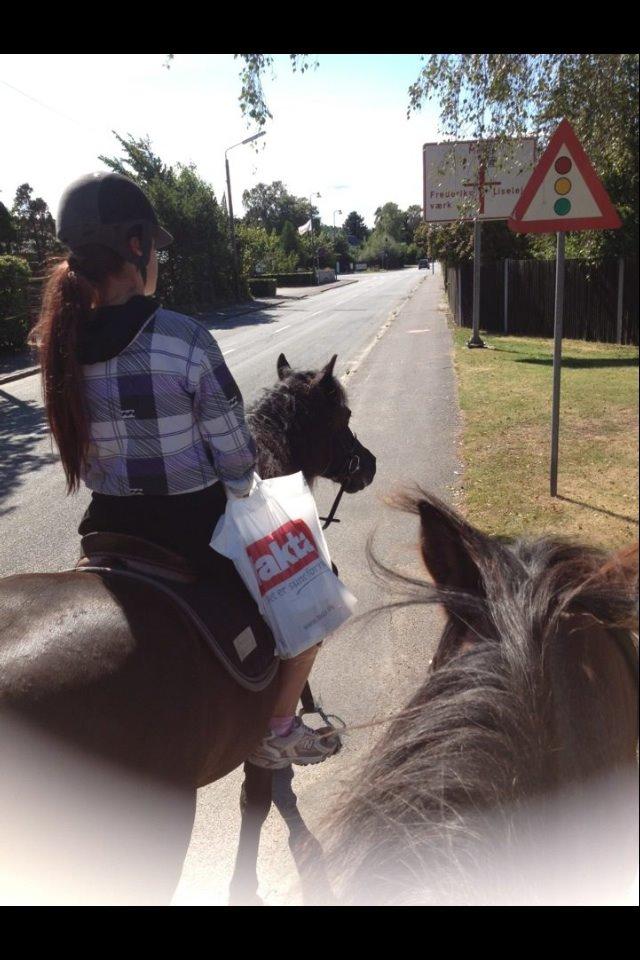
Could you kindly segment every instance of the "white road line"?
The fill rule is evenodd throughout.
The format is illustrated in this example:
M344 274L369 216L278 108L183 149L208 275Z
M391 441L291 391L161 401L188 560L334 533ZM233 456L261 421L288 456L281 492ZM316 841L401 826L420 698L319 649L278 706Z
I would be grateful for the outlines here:
M277 334L291 327L291 324L287 325L283 326L285 327L280 327L272 332L275 334Z
M224 355L228 355L236 351L238 349L236 348L232 348L228 350L223 350Z

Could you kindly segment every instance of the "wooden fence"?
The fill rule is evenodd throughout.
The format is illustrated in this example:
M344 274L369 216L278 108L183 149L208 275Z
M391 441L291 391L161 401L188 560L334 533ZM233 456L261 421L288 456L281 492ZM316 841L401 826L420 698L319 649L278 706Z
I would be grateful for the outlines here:
M594 264L579 260L566 260L563 333L566 338L639 345L638 298L638 258L622 258L602 260ZM546 337L553 337L555 278L555 261L523 260L506 260L481 265L480 327L485 331ZM445 269L445 284L452 313L456 322L467 328L472 324L473 264L469 262Z

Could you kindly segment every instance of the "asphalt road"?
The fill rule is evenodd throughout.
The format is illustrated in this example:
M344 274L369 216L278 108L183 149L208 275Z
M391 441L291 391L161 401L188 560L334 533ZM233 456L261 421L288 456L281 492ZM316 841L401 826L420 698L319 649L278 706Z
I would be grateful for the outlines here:
M277 380L276 359L283 350L293 367L312 368L325 364L333 353L338 353L337 375L345 375L372 339L390 311L407 296L425 274L412 268L398 273L367 274L356 283L301 300L292 299L273 308L211 323L209 327L216 337L248 405ZM78 550L77 526L90 497L85 490L73 497L65 497L63 475L46 430L42 407L40 375L0 385L0 576L32 570L66 570L76 561Z
M361 493L343 499L339 513L342 522L327 531L329 547L343 579L359 600L359 614L399 598L390 588L381 587L369 571L365 557L367 538L374 533L375 552L387 565L407 573L421 575L416 517L396 513L385 506L382 499L395 489L418 482L450 502L455 502L458 420L450 333L446 327L441 278L421 273L421 282L403 307L400 275L378 318L389 325L355 370L345 377L356 433L378 458L378 472L373 484ZM326 642L312 674L312 688L326 708L354 726L389 715L404 705L423 677L443 625L440 613L432 608L415 607L380 613L372 622L353 620ZM201 790L191 844L174 904L224 904L233 867L240 819L238 805L242 771L236 771L226 779ZM380 726L350 733L340 756L315 767L297 768L294 784L302 814L312 828L322 836L326 816L338 791L358 777L358 766L380 736ZM263 827L259 861L260 894L269 905L302 904L295 867L287 845L287 829L274 808ZM316 494L321 511L331 503L333 487L322 480ZM389 290L380 283L379 293Z
M343 580L358 598L360 614L398 597L373 579L365 559L367 538L375 533L375 552L387 565L412 574L420 572L417 519L388 509L382 499L395 488L418 482L448 500L455 500L457 432L457 405L451 357L451 341L445 318L440 274L406 268L403 272L367 275L352 285L211 326L248 403L276 380L276 357L283 351L293 367L317 368L338 352L337 372L347 387L355 432L379 459L376 480L366 491L344 498L338 515L342 522L328 530L329 547ZM78 550L76 527L89 495L83 493L66 499L61 468L52 452L43 423L39 376L0 386L0 575L31 570L60 570L74 564ZM313 688L327 709L358 725L400 709L423 677L442 625L440 613L428 608L414 607L380 613L373 622L352 620L326 643L312 673ZM225 904L238 836L240 770L200 791L192 841L174 904ZM298 769L294 783L301 811L314 830L318 830L336 792L357 776L357 766L380 734L380 727L351 732L341 755L317 767ZM259 861L260 893L268 904L300 904L301 896L282 821L274 809L264 827ZM328 481L320 481L316 493L320 514L329 508L336 490Z

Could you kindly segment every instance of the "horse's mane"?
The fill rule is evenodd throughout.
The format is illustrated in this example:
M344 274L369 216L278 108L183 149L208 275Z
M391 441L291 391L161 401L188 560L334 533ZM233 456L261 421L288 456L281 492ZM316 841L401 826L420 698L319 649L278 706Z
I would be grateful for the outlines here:
M258 448L258 471L261 477L271 477L300 468L294 464L294 458L298 459L304 444L312 442L313 434L307 428L310 423L320 421L327 407L327 392L316 389L318 371L297 371L272 387L264 390L262 395L247 411L247 421ZM346 396L339 382L333 378L331 395L341 404L346 402Z
M421 491L418 497L403 497L402 507L417 513L419 500L435 504L468 533L467 549L480 570L485 596L439 587L393 573L368 552L375 574L412 590L396 607L419 603L443 603L450 617L437 654L445 654L462 622L475 632L479 641L465 655L442 659L354 777L355 787L344 794L332 819L332 867L356 902L408 902L408 889L431 890L436 902L459 902L469 876L498 846L487 838L499 837L502 852L522 808L569 782L577 783L604 768L606 759L581 741L593 728L594 718L582 717L574 702L571 707L584 729L575 731L576 757L567 757L558 745L554 720L557 698L567 692L556 684L557 647L571 639L563 634L566 614L580 612L615 630L628 630L638 614L634 591L615 564L607 568L602 551L555 539L508 541L483 537L481 548L473 528L468 528L441 502ZM469 896L477 903L478 889Z

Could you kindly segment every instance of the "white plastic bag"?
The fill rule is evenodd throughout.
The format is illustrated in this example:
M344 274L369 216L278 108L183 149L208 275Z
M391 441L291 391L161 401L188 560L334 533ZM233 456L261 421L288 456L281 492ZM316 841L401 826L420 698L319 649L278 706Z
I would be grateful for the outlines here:
M303 475L299 473L266 481L258 478L248 498L228 500L225 513L216 526L211 542L212 549L231 559L273 632L279 656L284 659L293 657L324 639L350 617L357 601L331 570L331 561L313 497Z

